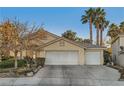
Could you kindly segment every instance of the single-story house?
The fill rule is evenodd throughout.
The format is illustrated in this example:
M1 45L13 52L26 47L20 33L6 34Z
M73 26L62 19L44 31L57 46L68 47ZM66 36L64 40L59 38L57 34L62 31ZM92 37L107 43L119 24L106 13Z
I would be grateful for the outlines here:
M120 49L121 46L124 47L124 34L119 34L116 38L112 40L112 56L113 62L122 66L124 66L124 53L121 52L121 47Z
M28 55L34 58L37 57L45 57L46 61L45 62L46 65L102 65L104 61L103 54L103 50L106 48L102 47L97 47L92 45L88 46L82 45L84 44L77 43L68 39L56 35L47 31L43 30L44 31L40 31L40 33L44 32L46 33L44 37L40 40L35 40L34 38L34 42L38 43L39 44L37 48L35 50L31 51L25 51L25 50L18 54L18 56L24 57L24 56ZM10 55L13 55L12 51L11 53L10 51ZM33 36L35 36L34 34Z

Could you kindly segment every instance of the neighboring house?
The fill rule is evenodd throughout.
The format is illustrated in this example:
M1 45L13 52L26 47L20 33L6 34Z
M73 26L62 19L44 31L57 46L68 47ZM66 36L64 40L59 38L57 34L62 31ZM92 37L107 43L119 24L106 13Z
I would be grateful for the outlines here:
M124 61L123 63L124 57L124 55L119 51L121 51L120 46L124 46L124 35L122 34L120 35L119 35L113 40L112 41L112 56L113 62L117 63L115 64L120 64L118 65L124 66Z
M63 37L60 37L49 32L42 30L44 31L40 31L42 32L40 33L45 32L47 33L45 37L45 39L40 40L36 40L36 42L34 38L34 42L40 43L39 42L42 44L39 44L37 48L31 52L31 51L27 53L26 54L26 50L25 52L24 50L22 54L21 52L22 58L27 55L29 55L34 58L37 57L45 57L46 59L45 64L48 65L102 65L104 61L103 55L103 51L105 48L93 46L94 45L86 46L67 39ZM11 51L10 55L13 55ZM17 55L20 56L20 55L21 54Z

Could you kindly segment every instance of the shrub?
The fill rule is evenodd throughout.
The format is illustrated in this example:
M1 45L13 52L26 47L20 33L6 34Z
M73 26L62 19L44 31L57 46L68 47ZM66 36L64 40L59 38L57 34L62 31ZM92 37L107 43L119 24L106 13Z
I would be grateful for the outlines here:
M4 60L4 61L0 63L0 68L13 68L15 63L14 64L14 60ZM26 65L26 61L24 60L18 60L18 67L25 67Z
M23 58L25 59L24 60L29 64L34 64L34 62L33 58L27 56Z
M14 63L13 60L7 60L0 63L0 68L10 68L14 67Z
M37 57L35 60L37 64L38 67L39 65L43 67L45 62L45 58L43 58Z
M7 60L13 59L15 57L9 56L2 56L2 61Z
M26 61L22 59L20 60L18 60L18 67L25 67L26 65Z
M111 63L112 61L112 59L110 53L108 51L104 51L104 65L108 64L106 63Z

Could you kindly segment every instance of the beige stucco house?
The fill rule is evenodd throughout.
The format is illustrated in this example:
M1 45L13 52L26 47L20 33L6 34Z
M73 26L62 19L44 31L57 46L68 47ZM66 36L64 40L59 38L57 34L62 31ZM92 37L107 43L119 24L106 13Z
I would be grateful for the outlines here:
M105 48L98 47L94 46L85 46L82 44L77 43L73 41L67 39L63 37L60 37L54 34L43 30L43 31L40 32L46 32L45 37L40 40L35 40L34 38L33 42L37 42L38 43L38 47L34 50L25 51L24 49L21 53L18 53L18 56L23 58L23 57L27 55L33 57L33 58L40 57L45 57L46 59L45 64L48 65L102 65L104 61L103 56L103 51ZM12 51L11 53L10 51L10 55L13 55Z
M124 34L120 34L122 35L118 35L113 41L112 39L112 58L114 63L115 61L115 63L120 65L123 66L124 66L124 53L121 52L120 46L124 46Z

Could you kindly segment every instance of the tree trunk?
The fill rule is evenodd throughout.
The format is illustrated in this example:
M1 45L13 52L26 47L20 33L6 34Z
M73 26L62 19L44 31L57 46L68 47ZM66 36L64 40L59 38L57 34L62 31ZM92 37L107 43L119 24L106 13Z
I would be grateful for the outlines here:
M0 62L2 62L2 51L0 49Z
M14 57L15 63L15 70L18 66L17 61L17 52L15 52L15 59Z
M2 62L2 57L0 53L0 62Z
M103 36L102 38L103 34L103 31L101 29L100 34L100 46L102 46L103 42Z
M92 17L90 17L90 37L91 45L93 41L92 36Z
M27 58L28 54L27 52L28 52L26 48L26 56Z
M96 43L99 47L99 29L97 25L97 34L96 39L97 41Z
M22 49L20 52L20 59L23 59L22 53Z

